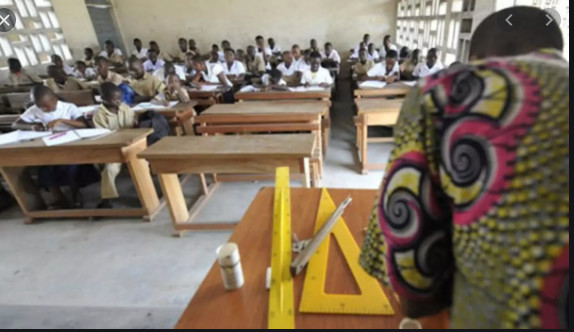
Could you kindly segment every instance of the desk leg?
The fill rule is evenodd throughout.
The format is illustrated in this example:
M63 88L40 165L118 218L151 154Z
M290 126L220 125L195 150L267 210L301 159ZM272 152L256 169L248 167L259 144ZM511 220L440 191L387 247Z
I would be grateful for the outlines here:
M147 211L150 220L160 205L159 199L151 177L149 166L148 162L142 159L138 159L134 154L127 162L128 167L134 184L143 208ZM145 216L143 220L148 220Z
M33 183L26 169L22 167L5 167L0 169L0 171L15 197L20 207L28 219L26 223L31 223L33 218L29 217L29 213L40 210L46 210L46 205L37 188Z
M305 188L310 188L311 186L311 176L310 171L309 158L304 158L301 162L301 171L303 172L304 176L303 181L304 179L303 184ZM313 183L313 186L316 187L317 183Z
M189 218L189 214L179 179L177 174L159 174L158 176L162 188L163 194L169 209L174 228L177 229L178 224L187 222Z
M364 115L361 119L361 133L360 146L359 151L361 155L361 160L362 174L367 174L368 171L367 168L368 161L367 160L368 136L368 132L367 119Z

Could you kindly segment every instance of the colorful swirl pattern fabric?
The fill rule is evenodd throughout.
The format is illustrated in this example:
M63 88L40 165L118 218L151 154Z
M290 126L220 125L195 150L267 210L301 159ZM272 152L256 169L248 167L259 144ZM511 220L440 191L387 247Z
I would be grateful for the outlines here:
M569 66L556 52L544 50L530 55L507 58L497 58L442 72L421 81L418 88L406 98L395 131L395 143L363 246L361 265L371 274L391 286L400 295L412 300L429 300L452 291L451 325L456 328L513 328L564 327L568 326L569 274Z

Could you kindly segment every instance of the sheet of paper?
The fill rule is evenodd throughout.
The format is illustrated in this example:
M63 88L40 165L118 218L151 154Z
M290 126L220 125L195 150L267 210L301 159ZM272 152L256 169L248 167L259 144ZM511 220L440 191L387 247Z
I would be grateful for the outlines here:
M256 92L260 91L260 90L256 88L252 85L248 85L246 86L245 86L238 91L241 92Z
M0 135L0 145L3 145L15 143L23 141L32 140L52 135L51 131L40 132L34 131L18 130L13 132L5 134Z
M402 81L399 83L412 87L414 87L417 83L416 79L415 81Z
M318 91L325 91L326 89L322 87L316 86L305 87L303 86L299 86L297 87L291 87L290 86L289 91L294 92L301 92Z
M219 87L219 85L202 85L200 90L203 91L216 91Z
M0 137L0 146L3 145L15 143L19 141L19 131L9 132L11 133L1 134Z
M168 106L160 105L155 104L150 102L144 102L137 105L131 108L134 111L155 110L159 110L166 109L173 107L179 103L178 101L170 101Z
M71 131L67 131L58 133L48 136L42 138L43 141L46 146L51 146L60 145L71 142L75 141L80 140L80 138L73 130Z
M384 88L387 84L386 82L378 81L364 81L358 85L360 89L361 88Z
M111 130L107 129L99 128L95 128L93 129L75 129L74 132L82 139L97 137L111 133Z

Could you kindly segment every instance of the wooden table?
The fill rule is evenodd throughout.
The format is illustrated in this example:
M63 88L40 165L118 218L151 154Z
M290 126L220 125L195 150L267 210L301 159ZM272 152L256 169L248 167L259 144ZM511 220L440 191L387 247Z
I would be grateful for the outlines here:
M277 100L312 100L329 101L331 96L331 89L326 89L323 91L306 91L302 92L280 91L258 92L240 92L235 94L235 99L238 101L259 101L266 100L264 101Z
M271 261L271 242L274 188L264 188L258 194L229 240L238 245L246 284L241 289L234 291L224 291L218 264L214 264L177 324L177 329L267 329L267 322L269 293L266 289L266 270ZM395 311L395 315L385 316L300 314L298 308L300 303L305 271L294 279L295 328L300 329L312 329L316 328L333 329L377 329L388 328L397 329L403 316L391 290L385 289L388 298ZM358 244L363 242L363 230L367 225L374 201L375 190L328 189L337 206L349 195L354 199L344 212L343 217ZM321 189L310 189L292 188L291 193L291 208L292 232L297 234L300 239L312 237L320 196ZM357 292L356 287L340 251L337 246L331 245L329 255L329 271L325 290L329 293L345 293L352 294ZM448 315L444 312L438 315L420 320L424 328L446 328L448 324Z
M164 196L170 211L172 222L179 236L186 230L217 229L227 229L232 228L237 224L208 224L192 223L195 217L216 188L217 182L208 188L203 175L202 180L203 196L198 199L189 211L187 207L179 179L177 174L186 173L224 173L254 174L270 172L281 166L289 166L293 174L303 174L303 182L306 187L310 187L310 168L309 161L311 157L315 142L313 134L284 135L255 135L166 137L138 155L150 163L153 171L158 174Z
M176 124L175 129L175 133L179 136L183 134L188 135L194 135L194 118L196 114L194 106L198 105L198 100L192 100L187 103L179 103L172 107L168 108L157 106L157 108L151 107L144 110L137 110L136 113L142 113L146 111L151 110L161 114L172 124Z
M354 92L355 98L358 99L368 97L382 98L397 97L404 97L414 88L410 86L400 82L396 82L379 89L375 88L361 89L355 89Z
M34 219L51 218L117 217L144 217L145 221L150 221L160 209L160 203L151 176L147 162L137 158L137 154L147 148L146 137L154 131L148 129L130 129L115 132L101 138L94 140L87 139L56 146L46 146L41 139L8 145L0 146L0 171L6 180L28 222L32 222ZM104 163L127 163L130 173L138 194L142 207L131 209L97 209L45 210L45 205L38 191L25 171L25 167L32 166L79 164L101 164Z
M24 84L26 85L13 86L9 85L1 86L0 89L0 94L10 93L25 92L30 92L34 85L35 84ZM40 85L42 84L41 82Z
M402 104L405 99L377 99L369 98L367 99L357 99L356 103L358 111L358 115L353 119L356 127L356 145L358 152L361 165L362 174L367 174L368 170L375 169L384 169L387 163L375 164L369 164L367 156L367 143L372 142L393 143L393 137L386 137L368 138L368 126L394 126L398 118Z
M223 94L226 90L222 88L218 88L217 90L211 91L203 91L195 89L188 89L187 90L190 98L193 100L197 100L199 106L209 106L215 104L221 103L223 99Z

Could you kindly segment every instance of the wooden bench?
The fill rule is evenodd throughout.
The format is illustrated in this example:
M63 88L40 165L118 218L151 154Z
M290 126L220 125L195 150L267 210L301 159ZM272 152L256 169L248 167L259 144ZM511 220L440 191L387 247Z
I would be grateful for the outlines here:
M160 106L148 108L144 110L139 110L135 112L138 115L146 111L151 110L161 114L168 120L172 129L176 136L187 135L193 135L195 134L193 126L195 122L194 119L196 115L195 107L198 103L198 100L193 100L188 103L179 103L172 107L168 108L160 107Z
M326 89L323 91L302 91L298 92L284 91L254 92L240 92L235 94L235 99L240 102L245 101L265 101L288 100L310 100L329 101L331 97L331 89Z
M0 133L3 133L12 131L12 125L19 117L19 115L0 115Z
M407 85L400 82L396 82L388 85L386 87L378 89L376 88L360 89L355 89L354 93L355 99L368 98L383 98L400 97L404 97L411 91L413 87Z
M89 90L67 91L63 91L55 93L58 97L58 98L66 102L74 104L79 107L84 106L89 106L95 104L94 92L90 88Z
M4 105L4 114L19 114L23 112L27 107L31 100L30 92L15 92L9 93L3 95L2 101Z

